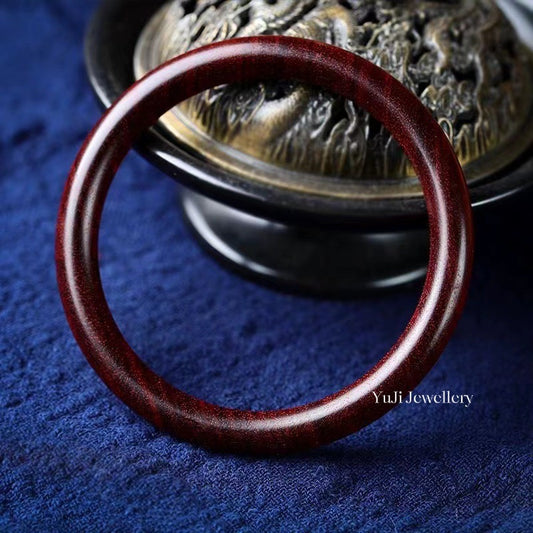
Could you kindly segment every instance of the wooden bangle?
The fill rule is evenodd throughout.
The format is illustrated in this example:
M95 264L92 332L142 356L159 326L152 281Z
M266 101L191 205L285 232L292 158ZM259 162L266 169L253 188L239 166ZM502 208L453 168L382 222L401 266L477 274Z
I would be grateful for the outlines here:
M192 51L163 65L132 86L106 113L88 136L73 165L62 198L57 225L56 256L58 284L67 319L79 345L96 372L112 391L135 411L156 426L184 440L216 450L246 453L281 453L318 446L351 434L382 416L393 405L376 402L373 390L387 394L400 390L405 394L417 385L437 360L453 331L465 302L473 259L473 232L468 192L460 166L444 133L421 102L399 82L377 66L349 52L320 42L286 37L269 36L226 41ZM121 162L134 142L172 106L202 91L221 84L259 81L272 79L294 80L319 86L352 100L368 111L389 130L405 151L421 181L428 209L430 226L430 252L428 273L419 303L406 329L394 346L368 373L348 387L319 401L294 408L271 411L250 411L225 408L204 402L173 387L145 365L124 339L109 310L101 284L98 261L98 237L101 214L109 186Z

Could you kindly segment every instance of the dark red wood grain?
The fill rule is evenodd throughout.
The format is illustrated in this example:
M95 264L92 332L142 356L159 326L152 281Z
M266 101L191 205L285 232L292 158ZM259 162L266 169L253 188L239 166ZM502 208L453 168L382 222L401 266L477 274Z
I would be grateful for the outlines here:
M227 41L190 52L160 67L132 86L107 112L88 136L72 167L61 202L57 226L56 257L58 284L68 321L78 343L91 365L111 390L133 409L156 426L183 439L215 450L248 453L281 453L312 447L331 442L358 430L380 417L391 408L390 404L376 404L372 391L395 392L412 390L433 366L451 336L465 302L473 259L473 233L469 197L461 168L445 135L426 109L415 96L384 71L356 55L320 42L284 37L258 37ZM204 90L220 84L270 79L290 79L317 85L354 101L386 126L405 151L421 180L428 209L430 225L430 254L428 274L419 303L406 329L394 346L367 374L339 392L311 404L277 411L249 411L224 408L204 402L175 388L149 369L125 341L108 308L101 284L98 261L98 237L101 214L109 186L122 160L143 131L157 122L159 116L179 102Z

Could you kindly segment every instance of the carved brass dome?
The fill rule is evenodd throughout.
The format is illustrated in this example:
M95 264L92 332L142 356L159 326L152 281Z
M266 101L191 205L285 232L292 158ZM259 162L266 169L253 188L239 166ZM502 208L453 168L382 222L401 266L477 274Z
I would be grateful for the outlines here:
M471 182L495 173L521 154L533 141L533 77L531 55L520 42L512 26L492 0L405 1L377 0L174 0L165 5L150 21L140 37L135 54L134 67L137 78L167 60L188 50L213 42L234 37L267 34L284 34L324 41L357 53L388 71L419 96L448 135ZM209 160L241 175L296 190L345 197L382 197L420 194L420 189L411 167L397 144L379 124L352 103L314 88L288 82L219 87L189 100L162 117L162 122L171 135Z

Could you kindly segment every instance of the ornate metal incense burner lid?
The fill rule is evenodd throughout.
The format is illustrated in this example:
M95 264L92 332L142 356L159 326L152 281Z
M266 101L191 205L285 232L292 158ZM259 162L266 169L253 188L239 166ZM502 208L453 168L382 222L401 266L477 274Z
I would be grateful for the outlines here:
M170 58L205 44L234 37L264 34L283 34L321 40L360 54L390 72L421 98L450 138L471 182L495 173L522 153L533 140L532 74L531 56L518 39L513 28L493 0L466 0L425 2L380 0L174 0L164 5L150 21L141 35L135 53L135 72L138 77ZM386 131L367 114L349 102L316 89L293 83L269 83L260 85L219 87L189 100L163 117L162 122L171 134L212 162L245 176L295 190L346 197L385 197L420 194L418 183L404 154Z

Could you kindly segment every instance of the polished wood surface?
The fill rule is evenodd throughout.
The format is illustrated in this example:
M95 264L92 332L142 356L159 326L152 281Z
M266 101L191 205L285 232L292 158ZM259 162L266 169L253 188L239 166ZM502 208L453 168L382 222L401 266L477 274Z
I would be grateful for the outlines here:
M387 73L365 60L341 49L315 41L281 37L259 37L227 41L196 50L173 60L154 71L131 87L102 118L87 138L74 163L62 198L57 227L56 254L58 283L67 318L77 341L90 363L109 388L129 406L156 426L183 439L215 450L245 453L283 453L325 444L354 432L380 417L394 405L375 402L373 391L387 393L411 391L433 366L451 336L465 302L473 258L473 231L468 193L461 168L445 135L419 100ZM406 329L394 346L367 374L339 392L311 404L277 411L244 411L212 405L176 389L148 368L126 342L113 319L103 293L98 266L98 235L101 215L108 189L122 160L143 131L155 124L160 115L179 102L210 87L227 83L269 79L292 79L317 85L355 101L388 128L410 159L422 183L430 220L430 256L428 274L418 305Z

